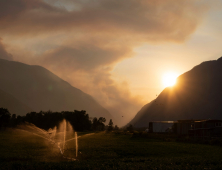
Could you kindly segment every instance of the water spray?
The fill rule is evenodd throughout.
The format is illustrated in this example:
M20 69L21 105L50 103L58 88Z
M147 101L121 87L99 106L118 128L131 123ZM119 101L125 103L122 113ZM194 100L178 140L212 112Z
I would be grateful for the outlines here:
M63 146L63 155L65 150L65 146L66 134L66 120L65 119L63 120L64 126L64 133L63 131L64 135Z
M76 145L76 159L78 155L78 143L77 132L75 132Z
M25 122L25 124L19 126L18 129L32 134L48 141L52 144L58 147L59 151L63 158L75 161L76 160L78 160L75 158L67 157L64 155L65 150L67 150L69 149L66 149L66 145L67 141L71 141L70 140L69 138L66 142L67 134L67 130L68 131L73 134L73 132L75 137L71 139L71 140L76 139L76 157L77 157L78 148L77 137L78 139L76 131L74 134L74 131L70 123L68 122L64 119L60 124L58 127L54 127L52 131L52 129L50 129L47 131L44 130L35 126L34 124Z
M63 158L68 159L74 161L76 161L78 156L78 138L82 136L77 136L77 132L74 133L74 131L71 124L67 121L64 119L60 124L58 127L54 127L53 129L50 129L47 131L44 130L35 126L34 124L28 123L27 122L24 124L19 126L18 129L32 134L50 142L53 145L51 146L56 146L59 150ZM69 157L67 157L64 155L65 151L69 151L69 149L66 148L67 142L73 141L71 140L74 140L76 149L75 158ZM86 134L83 136L86 136L94 134L95 133L90 133L92 134ZM70 132L72 137L71 139L66 139L69 138L69 137ZM70 149L71 152L71 147Z

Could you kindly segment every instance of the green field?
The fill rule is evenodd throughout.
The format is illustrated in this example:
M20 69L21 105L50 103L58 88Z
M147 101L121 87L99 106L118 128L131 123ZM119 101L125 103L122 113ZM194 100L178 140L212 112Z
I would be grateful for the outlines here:
M78 161L70 161L62 157L59 151L59 149L48 141L32 134L18 130L10 130L0 132L0 169L222 169L222 147L208 145L173 142L169 142L161 140L149 138L133 138L131 134L117 134L113 132L109 133L102 132L89 135L85 135L84 133L77 133L81 136L78 140L79 144L79 152ZM72 141L66 143L67 152L64 154L75 157L75 143L73 139Z

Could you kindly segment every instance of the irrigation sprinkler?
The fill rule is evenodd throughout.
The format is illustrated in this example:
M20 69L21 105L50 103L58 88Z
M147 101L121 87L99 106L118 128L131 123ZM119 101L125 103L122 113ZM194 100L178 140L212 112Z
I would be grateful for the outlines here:
M63 158L71 160L77 160L78 152L78 139L77 132L74 133L73 127L72 126L69 122L64 119L60 124L59 126L52 129L50 129L47 131L38 127L37 127L33 124L25 122L26 123L18 127L18 129L32 134L50 142L52 147L56 145L60 152ZM72 150L72 148L69 148L69 150L66 146L68 141L72 141L70 140L75 140L75 142L76 158L68 157L65 156L65 151ZM73 136L74 134L74 138L68 139L67 138L67 132Z

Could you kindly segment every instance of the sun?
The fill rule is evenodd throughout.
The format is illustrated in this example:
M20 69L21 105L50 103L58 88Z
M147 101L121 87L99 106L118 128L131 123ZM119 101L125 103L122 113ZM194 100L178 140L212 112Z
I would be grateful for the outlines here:
M163 77L163 83L164 87L174 86L176 83L178 75L176 73L172 72L168 72L164 74Z

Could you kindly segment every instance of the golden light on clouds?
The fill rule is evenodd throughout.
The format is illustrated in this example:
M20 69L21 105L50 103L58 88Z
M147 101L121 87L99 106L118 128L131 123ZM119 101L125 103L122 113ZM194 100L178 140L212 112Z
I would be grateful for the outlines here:
M176 84L178 75L176 73L172 72L168 72L164 74L162 80L164 87L174 86Z
M0 2L0 58L22 62L28 64L42 66L54 73L75 87L91 95L105 108L118 119L121 119L121 125L128 123L135 115L145 102L153 100L157 93L160 93L163 87L159 78L166 69L171 68L175 70L179 73L186 71L188 67L181 69L176 67L178 63L184 62L184 65L195 65L186 58L197 51L197 43L201 51L207 48L203 48L195 40L189 49L183 43L188 41L196 32L203 22L216 0L209 1L189 0L122 0L120 1L112 0L4 0ZM144 48L144 55L137 55L134 49L149 45L149 48ZM166 76L164 87L172 85L171 76ZM198 35L198 42L207 37L199 39L200 35ZM195 60L196 65L201 61ZM218 25L220 17L216 23ZM220 51L220 46L216 42ZM127 119L122 120L122 116ZM211 38L209 43L213 42ZM140 95L144 97L136 97Z

